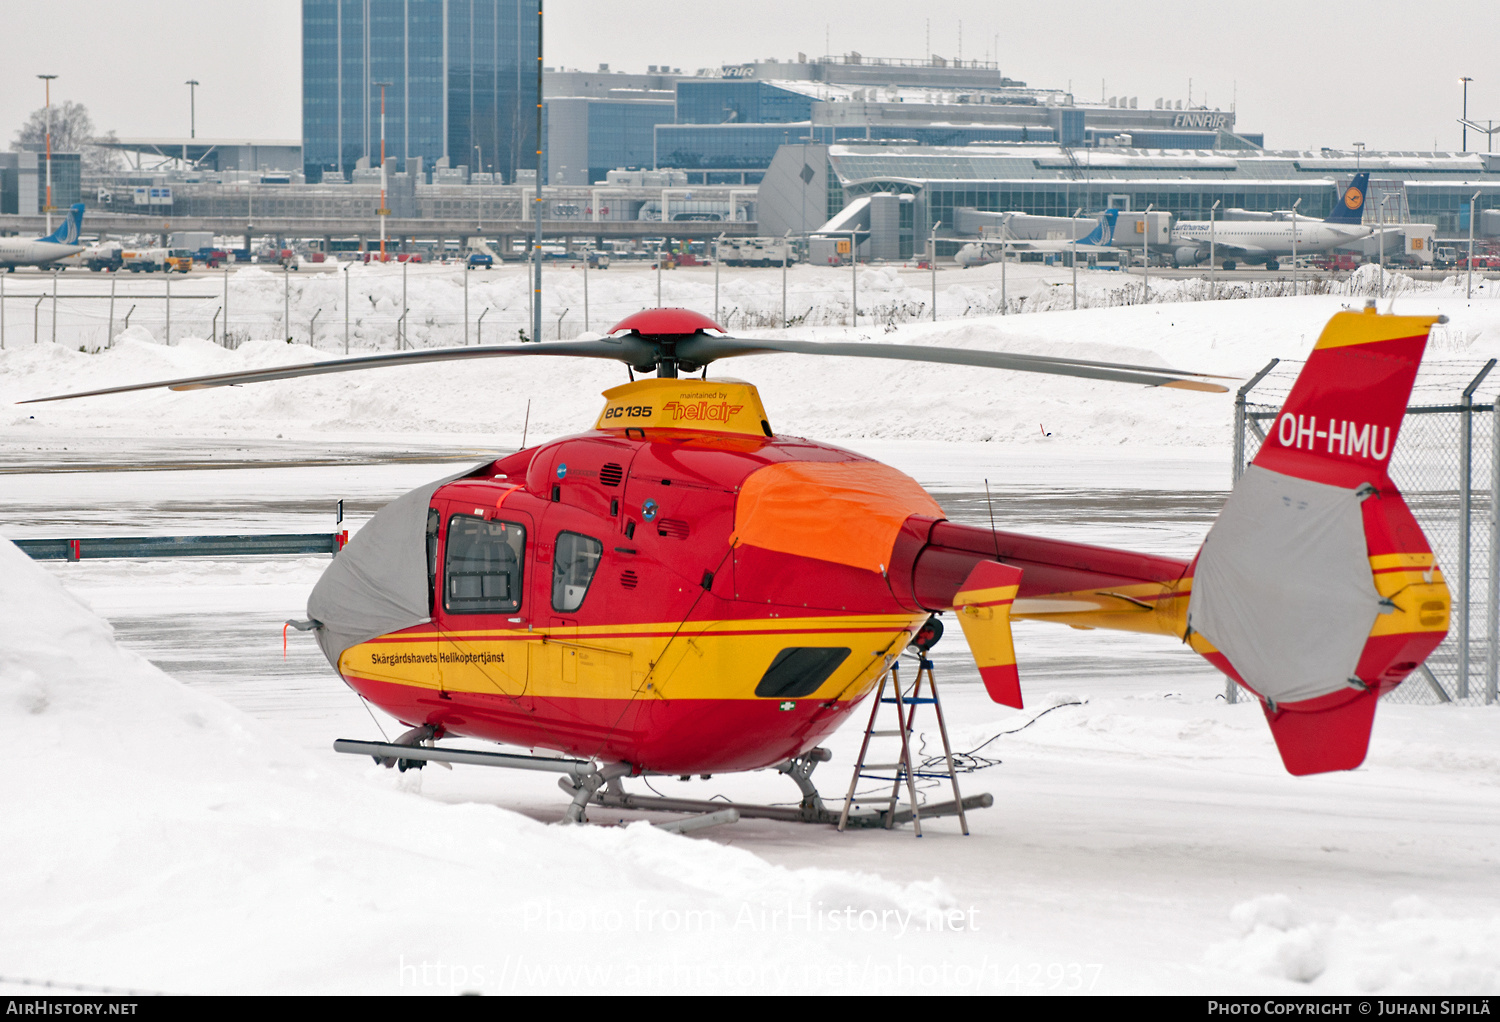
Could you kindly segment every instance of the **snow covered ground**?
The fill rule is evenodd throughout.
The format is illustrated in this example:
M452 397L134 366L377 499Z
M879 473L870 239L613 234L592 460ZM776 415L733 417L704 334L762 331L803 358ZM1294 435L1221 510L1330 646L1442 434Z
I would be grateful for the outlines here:
M1402 993L1493 992L1500 987L1500 760L1496 708L1382 706L1367 764L1352 773L1292 779L1282 769L1257 706L1223 703L1221 677L1183 649L1147 637L1018 626L1026 711L989 704L958 637L939 646L938 670L957 747L999 760L961 781L996 798L961 837L952 819L929 823L924 838L750 821L680 838L635 822L641 814L592 814L625 827L559 828L563 799L552 778L463 768L398 775L328 751L332 738L394 733L339 684L304 635L282 660L279 621L297 615L325 560L316 558L36 564L0 543L0 720L11 746L0 798L0 986L25 993L21 979L170 992L745 991ZM514 449L525 425L532 440L588 426L617 367L523 359L389 371L216 391L15 407L19 397L314 357L306 347L253 341L235 350L133 339L95 356L42 343L0 353L0 530L5 536L330 528L332 500L349 497L354 526L390 496L452 470L439 453ZM987 520L986 479L1002 526L1161 552L1190 553L1227 486L1230 398L949 369L760 357L715 367L758 384L778 430L837 439L913 473L960 519ZM872 339L1048 352L1246 375L1272 357L1301 358L1341 298L1327 296L1096 309L863 330ZM1434 341L1429 377L1444 387L1500 348L1500 306L1447 289L1397 299L1397 312L1444 311L1454 320ZM789 801L785 779L761 774L655 785L692 796ZM141 462L251 459L278 458L284 467L204 471L35 472L69 462L141 470ZM818 776L827 797L843 791L859 734L847 726Z

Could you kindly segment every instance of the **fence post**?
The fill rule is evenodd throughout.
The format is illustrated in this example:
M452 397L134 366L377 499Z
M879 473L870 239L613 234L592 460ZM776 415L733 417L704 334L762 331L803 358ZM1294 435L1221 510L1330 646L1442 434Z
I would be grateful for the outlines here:
M1499 697L1500 669L1500 616L1496 613L1500 605L1500 397L1490 405L1490 423L1491 435L1489 553L1486 624L1488 634L1487 645L1487 671L1485 704L1494 704Z
M1472 508L1472 442L1473 394L1497 362L1492 358L1464 390L1461 398L1460 499L1460 590L1458 630L1458 676L1457 697L1463 699L1469 697L1469 677L1471 656L1470 641Z
M1235 428L1233 441L1234 453L1232 479L1236 484L1243 475L1245 460L1245 449L1244 434L1247 427L1247 414L1246 409L1248 394L1255 386L1279 364L1279 359L1274 358L1236 392L1234 420Z
M1234 426L1232 480L1236 485L1243 475L1245 464L1245 432L1248 424L1247 407L1248 394L1279 363L1279 359L1273 358L1256 374L1237 391L1234 408ZM1238 702L1238 684L1231 678L1226 678L1225 697L1227 703L1233 704Z

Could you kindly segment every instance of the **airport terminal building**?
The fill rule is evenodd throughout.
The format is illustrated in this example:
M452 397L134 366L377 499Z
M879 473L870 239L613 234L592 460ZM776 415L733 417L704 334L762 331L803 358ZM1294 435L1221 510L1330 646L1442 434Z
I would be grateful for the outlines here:
M1439 236L1458 236L1469 231L1469 197L1479 191L1476 209L1500 209L1500 155L1469 153L1366 153L1235 150L1072 149L1053 145L976 145L941 147L863 143L782 146L760 185L757 205L760 233L770 236L815 232L861 196L897 195L903 208L897 241L875 246L905 259L923 250L933 225L941 223L939 254L949 254L968 233L961 209L1061 217L1110 209L1166 212L1181 220L1206 220L1217 200L1219 217L1297 209L1302 216L1326 217L1344 188L1361 169L1371 174L1365 219L1435 224Z
M974 143L1058 144L1072 148L1121 145L1150 148L1256 149L1264 142L1261 134L1236 132L1235 112L1159 98L1142 106L1137 97L1116 96L1087 101L1063 90L1034 88L1004 76L998 64L982 61L871 59L856 53L783 62L774 60L700 69L690 76L669 68L651 68L651 77L609 72L552 71L546 76L548 184L597 183L609 168L633 166L685 170L690 184L757 185L780 147L792 143L895 142L927 146L953 146Z

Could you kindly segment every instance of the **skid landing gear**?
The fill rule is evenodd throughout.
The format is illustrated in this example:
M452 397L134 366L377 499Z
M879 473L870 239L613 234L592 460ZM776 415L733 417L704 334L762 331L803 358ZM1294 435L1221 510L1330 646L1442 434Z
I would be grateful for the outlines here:
M733 809L742 818L757 818L838 826L841 812L827 807L810 778L818 763L831 759L830 750L816 748L801 756L785 761L773 768L794 780L803 796L797 807L638 795L625 792L617 777L592 796L594 804L615 808L692 813L701 813ZM891 808L854 810L850 814L845 827L868 828L890 828L912 822L915 815L909 805ZM994 805L992 796L987 793L964 798L961 804L951 801L920 808L922 818L953 815Z
M658 825L663 829L682 832L748 818L772 819L787 822L838 825L841 812L827 808L810 776L818 764L832 758L828 749L817 748L773 767L796 783L802 797L796 807L637 795L625 791L621 779L637 773L629 763L605 764L565 757L544 757L437 747L431 743L441 736L433 726L425 726L406 733L395 743L338 739L334 744L335 752L372 756L378 764L416 770L427 762L457 763L557 773L559 786L571 798L563 819L569 823L585 823L588 806L690 814L684 819ZM887 809L859 809L850 813L846 827L888 828L912 822L914 815L909 805ZM961 808L953 801L921 807L921 818L956 815ZM963 798L961 810L968 811L993 805L992 795L982 794Z

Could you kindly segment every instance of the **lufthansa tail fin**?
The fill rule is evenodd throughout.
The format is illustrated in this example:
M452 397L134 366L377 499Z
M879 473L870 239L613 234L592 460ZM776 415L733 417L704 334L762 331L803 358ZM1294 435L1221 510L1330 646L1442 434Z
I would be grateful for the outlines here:
M39 240L58 244L73 245L78 243L85 206L83 203L76 203L70 209L68 215L54 232Z
M1368 188L1369 172L1359 172L1343 192L1333 211L1323 222L1338 224L1361 224Z
M1204 542L1192 572L1186 638L1200 653L1260 698L1287 770L1296 775L1355 768L1365 757L1377 699L1405 679L1439 644L1447 632L1450 597L1427 540L1387 472L1430 328L1438 317L1378 315L1371 309L1335 314L1324 330L1252 464L1241 478Z

